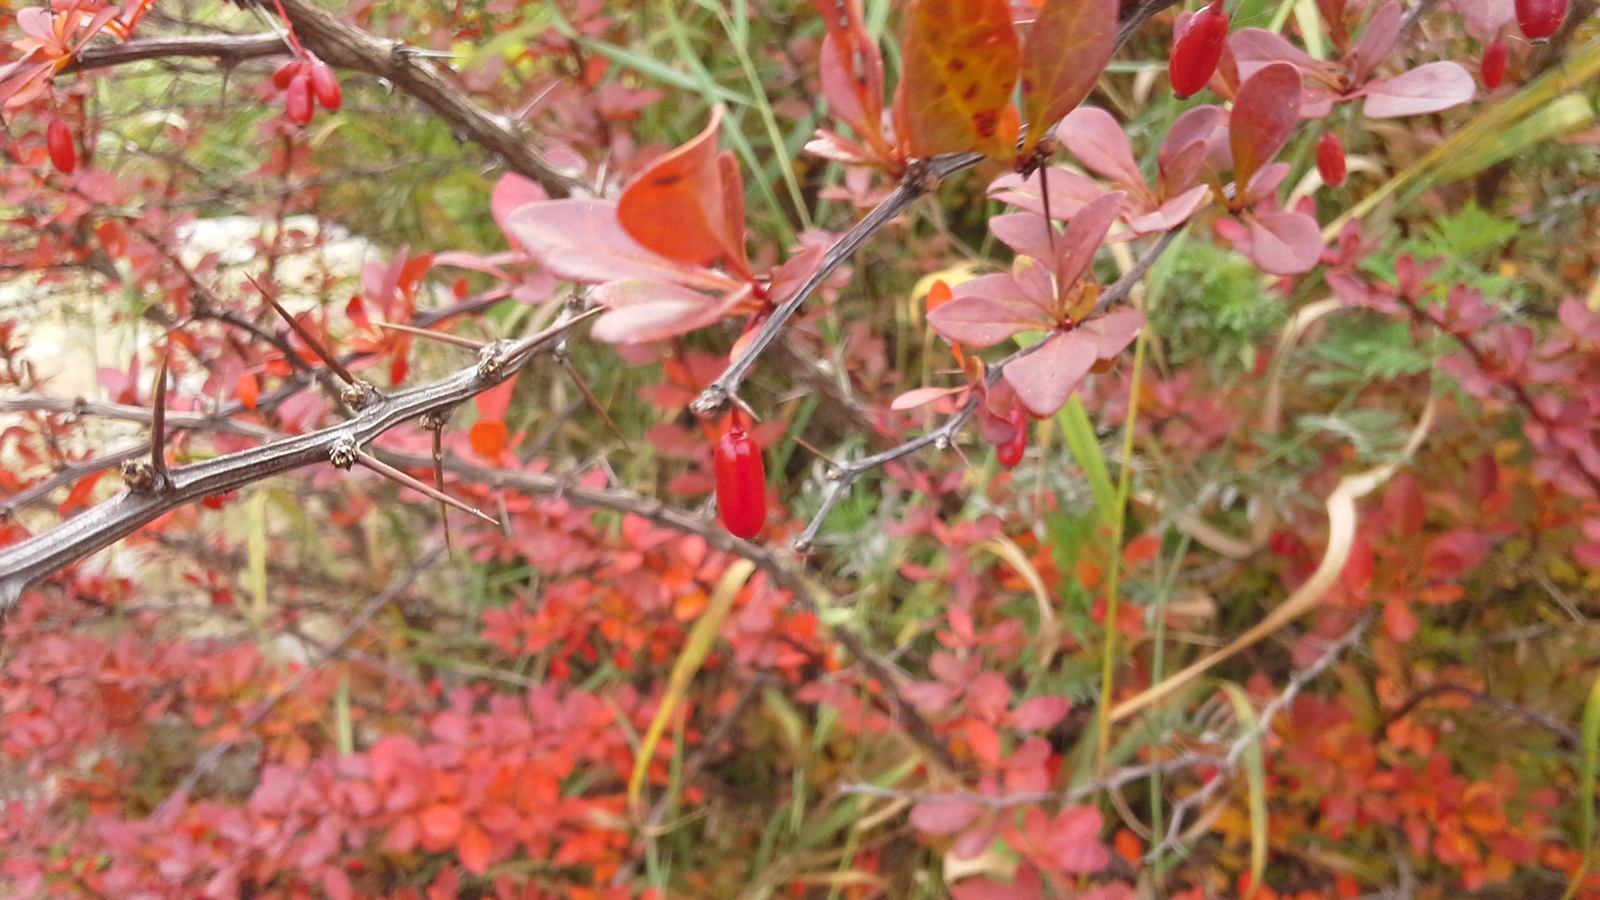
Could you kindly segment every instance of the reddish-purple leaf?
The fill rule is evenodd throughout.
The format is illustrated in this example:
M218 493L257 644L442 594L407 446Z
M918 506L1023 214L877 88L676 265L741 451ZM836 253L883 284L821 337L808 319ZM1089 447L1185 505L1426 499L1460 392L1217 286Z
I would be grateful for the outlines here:
M1070 700L1059 696L1046 695L1032 698L1019 705L1011 714L1011 724L1017 728L1036 731L1051 728L1063 718L1071 708Z
M1030 213L1013 213L993 216L989 222L990 231L1016 253L1041 261L1049 261L1054 254L1050 229L1042 215Z
M1071 331L1055 333L1037 350L1010 363L1004 370L1005 380L1012 386L1021 402L1037 417L1047 417L1058 411L1077 388L1098 359L1093 339L1076 329Z
M1027 154L1051 126L1076 107L1086 97L1110 59L1114 46L1119 6L1117 0L1045 0L1028 34L1022 54L1021 73L1023 115L1028 125L1022 152Z
M1431 113L1470 101L1475 93L1474 79L1466 69L1452 61L1436 61L1418 67L1391 78L1372 81L1365 88L1364 114L1371 118L1388 118Z
M1263 69L1275 62L1286 62L1307 73L1320 71L1328 66L1296 47L1279 34L1262 28L1248 27L1236 30L1229 36L1229 46L1235 60L1241 81L1246 81Z
M1120 190L1106 194L1083 207L1068 223L1057 244L1059 256L1054 266L1059 289L1065 291L1076 282L1088 268L1111 226L1116 221L1127 195Z
M861 0L814 0L827 28L819 62L820 81L832 115L847 125L865 142L875 148L884 147L881 129L884 95L883 66L879 49L864 27Z
M1265 272L1278 275L1296 274L1308 271L1316 265L1325 246L1315 219L1297 212L1274 211L1262 214L1253 214L1247 217L1251 239L1250 256Z
M1027 863L1018 866L1014 881L1010 884L982 877L965 879L950 886L952 900L1041 900L1044 895L1042 882L1037 868Z
M923 387L910 390L895 397L890 406L891 410L902 411L919 407L948 396L965 388L945 388Z
M996 200L1042 216L1044 212L1040 186L1042 176L1048 187L1050 198L1050 213L1055 220L1068 219L1089 202L1106 193L1106 189L1097 182L1078 173L1057 167L1049 167L1047 175L1043 169L1025 178L1017 173L1009 173L996 178L989 186L990 196Z
M1039 308L1021 294L1014 278L1008 274L1000 273L983 276L957 286L954 298L928 313L928 323L936 332L950 340L975 347L988 347L1023 331L1045 327Z
M1056 135L1063 145L1089 169L1122 185L1138 190L1144 188L1145 180L1132 154L1131 144L1123 128L1110 113L1097 107L1080 107L1063 119Z
M912 825L921 831L936 834L951 834L966 828L984 809L974 801L958 798L934 798L917 803L911 810L909 817Z
M645 280L608 282L594 289L590 296L592 301L611 310L595 320L590 333L594 339L612 343L635 343L659 340L683 334L711 324L748 295L748 286L719 296L710 295L677 285Z
M1356 43L1348 52L1347 61L1351 69L1351 80L1358 84L1364 82L1382 59L1389 53L1399 35L1403 12L1400 4L1394 0L1387 0L1374 11Z
M1168 193L1185 190L1195 179L1205 164L1213 136L1220 136L1223 111L1217 106L1199 106L1186 111L1174 121L1157 157L1162 190Z
M933 714L943 711L960 693L959 688L933 681L913 681L900 686L900 695L924 714Z
M556 277L583 283L600 283L621 279L647 279L715 290L728 289L734 281L711 271L674 263L639 244L619 224L615 203L586 199L567 199L525 204L507 215L506 232Z
M1142 216L1136 217L1127 223L1129 228L1136 233L1144 234L1168 231L1181 224L1193 215L1210 196L1211 187L1202 184L1194 187L1163 204L1155 210Z
M1273 159L1290 137L1299 119L1301 72L1289 63L1272 63L1241 83L1230 118L1230 142L1235 168L1235 183L1241 186L1248 185L1257 170Z

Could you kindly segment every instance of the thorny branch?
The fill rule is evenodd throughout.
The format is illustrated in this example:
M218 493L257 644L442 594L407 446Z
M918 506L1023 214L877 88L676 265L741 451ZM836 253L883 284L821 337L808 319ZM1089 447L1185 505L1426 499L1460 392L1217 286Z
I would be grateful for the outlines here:
M114 543L165 512L201 498L238 489L270 475L328 460L345 468L356 461L356 452L387 430L430 411L448 409L505 380L535 355L546 353L577 324L576 318L519 341L501 341L488 346L478 364L437 381L384 396L369 388L355 418L310 433L172 470L166 482L143 491L127 490L45 532L0 549L0 616L9 611L26 585L86 555Z
M1251 745L1264 739L1278 715L1290 705L1301 690L1324 671L1336 663L1346 651L1360 642L1373 617L1369 615L1363 617L1347 632L1327 645L1322 655L1309 666L1293 675L1281 694L1261 709L1253 726L1242 731L1231 744L1216 772L1204 785L1175 804L1171 811L1171 818L1165 837L1148 852L1145 859L1154 862L1170 849L1175 849L1182 839L1182 827L1187 814L1202 805L1220 790L1237 770L1240 758Z

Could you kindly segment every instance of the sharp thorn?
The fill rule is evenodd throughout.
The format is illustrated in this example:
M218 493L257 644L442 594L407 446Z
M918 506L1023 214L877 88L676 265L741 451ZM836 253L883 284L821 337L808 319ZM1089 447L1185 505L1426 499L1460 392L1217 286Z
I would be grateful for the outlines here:
M356 461L378 473L429 497L495 525L500 525L498 521L475 508L442 492L404 472L383 462L364 450L357 450Z
M487 343L447 333L397 323L385 322L380 322L373 323L382 328L395 330L476 350L481 350Z
M538 333L524 338L512 345L503 355L503 359L515 359L534 350L551 341L559 339L577 325L606 311L604 307L596 306L570 317L564 315L551 325Z
M325 364L342 380L353 387L358 386L358 382L343 364L307 329L290 314L250 275L245 275L246 280L260 292L263 297L317 356Z
M587 401L600 416L608 427L622 442L626 450L631 454L633 449L630 443L604 407L598 400L569 358L564 354L559 357L562 366L577 386Z
M151 466L157 478L157 485L168 484L168 472L165 457L165 413L170 351L170 346L162 355L152 390L153 401L151 441Z
M432 452L433 470L436 489L443 495L444 481L442 439L442 422L441 427L433 431L432 438ZM440 501L441 521L444 533L445 545L447 554L453 558L453 549L450 529L448 522L448 515L449 505Z

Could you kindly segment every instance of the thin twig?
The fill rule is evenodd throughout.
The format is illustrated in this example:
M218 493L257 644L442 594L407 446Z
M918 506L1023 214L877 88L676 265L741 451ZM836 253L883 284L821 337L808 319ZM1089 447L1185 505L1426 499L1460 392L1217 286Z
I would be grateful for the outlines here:
M158 808L153 817L159 819L164 811L179 798L185 798L195 786L217 763L224 754L246 736L254 726L260 723L280 701L301 687L311 675L343 648L370 619L385 606L392 602L441 557L442 549L437 547L426 552L416 564L396 578L382 591L372 597L334 640L311 659L286 683L263 700L240 721L233 736L214 743L197 759L192 769Z
M1254 725L1243 730L1230 745L1217 772L1196 791L1174 804L1165 837L1146 854L1146 861L1154 862L1170 849L1176 848L1181 839L1183 823L1187 814L1202 805L1215 795L1236 771L1241 757L1248 747L1262 739L1271 728L1277 716L1290 705L1302 689L1341 658L1345 651L1360 642L1373 618L1367 614L1342 636L1329 643L1321 656L1305 669L1294 674L1280 695L1261 708Z

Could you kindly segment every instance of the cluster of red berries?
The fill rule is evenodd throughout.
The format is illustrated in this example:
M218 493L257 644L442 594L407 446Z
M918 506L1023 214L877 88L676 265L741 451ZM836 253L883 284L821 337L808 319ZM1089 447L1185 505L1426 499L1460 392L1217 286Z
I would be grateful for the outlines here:
M315 56L308 53L293 58L280 65L272 76L275 87L286 91L286 117L294 123L303 125L311 120L314 110L313 101L329 111L337 111L342 103L342 89L332 68Z

